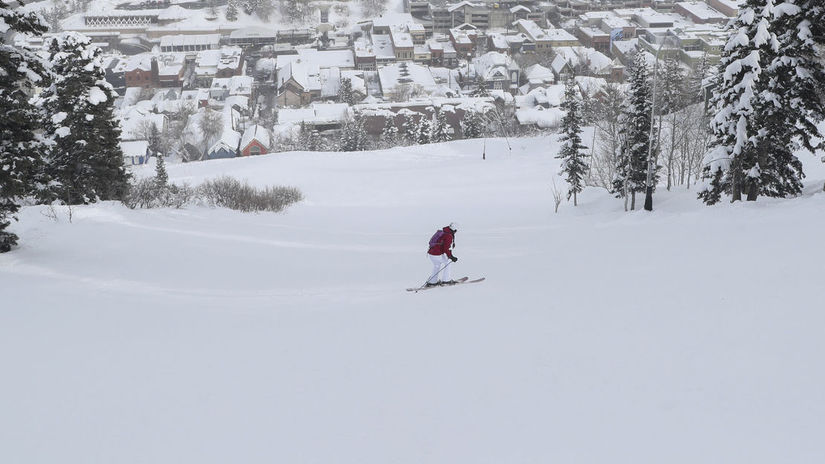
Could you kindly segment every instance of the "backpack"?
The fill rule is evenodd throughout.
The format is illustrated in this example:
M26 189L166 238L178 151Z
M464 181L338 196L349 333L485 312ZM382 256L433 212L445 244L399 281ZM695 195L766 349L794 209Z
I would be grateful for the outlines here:
M444 234L444 230L440 229L436 231L436 232L431 238L429 242L429 247L432 248L440 243L442 238Z

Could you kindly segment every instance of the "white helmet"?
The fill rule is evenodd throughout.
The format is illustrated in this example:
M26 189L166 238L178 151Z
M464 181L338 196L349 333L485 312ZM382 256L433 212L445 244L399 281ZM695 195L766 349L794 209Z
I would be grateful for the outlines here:
M459 226L459 224L455 222L451 222L448 226L449 228L455 232L458 230Z

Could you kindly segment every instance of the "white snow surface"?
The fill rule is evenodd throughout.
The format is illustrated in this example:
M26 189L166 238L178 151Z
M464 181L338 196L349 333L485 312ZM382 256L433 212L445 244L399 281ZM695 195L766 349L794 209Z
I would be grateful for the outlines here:
M543 463L825 463L825 379L821 272L825 169L816 156L803 155L807 176L803 197L704 207L690 190L657 191L654 213L622 211L622 202L599 189L586 188L576 209L566 202L554 215L549 183L558 170L556 139L511 139L512 154L501 139L487 139L486 160L481 159L483 139L365 153L291 153L166 166L173 181L195 183L227 173L256 185L295 185L307 198L281 214L248 214L212 208L129 210L115 202L75 208L69 224L65 207L57 207L58 221L48 218L44 207L25 207L12 229L22 237L20 249L0 255L0 462L17 463ZM430 268L425 245L434 231L452 221L459 222L454 276L487 277L486 282L412 294L403 289L424 283ZM150 166L136 169L137 177L153 175Z

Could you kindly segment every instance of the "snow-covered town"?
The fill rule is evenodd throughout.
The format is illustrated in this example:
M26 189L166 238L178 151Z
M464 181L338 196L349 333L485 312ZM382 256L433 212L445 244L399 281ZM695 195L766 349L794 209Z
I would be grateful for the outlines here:
M352 118L364 118L365 144L375 147L389 120L409 140L424 140L429 137L413 134L420 120L444 111L447 126L434 141L465 138L461 120L494 112L498 124L495 135L508 136L557 129L562 115L559 108L564 76L576 76L580 92L593 99L603 98L608 85L624 85L632 57L639 51L651 64L670 55L688 72L702 71L717 63L727 34L726 23L738 14L738 3L728 0L677 2L625 1L590 2L546 1L468 2L451 3L377 0L307 2L303 1L157 2L86 0L73 9L49 0L25 5L28 11L42 11L48 18L53 32L37 37L18 37L17 46L46 50L50 37L62 31L77 31L90 37L101 49L107 80L118 93L117 115L121 122L123 147L129 165L148 162L149 125L155 125L164 138L164 154L186 162L293 150L314 136L314 148L337 149L342 127ZM202 120L220 121L204 132Z
M0 0L0 464L388 464L819 464L825 462L825 315L821 302L825 192L825 0Z

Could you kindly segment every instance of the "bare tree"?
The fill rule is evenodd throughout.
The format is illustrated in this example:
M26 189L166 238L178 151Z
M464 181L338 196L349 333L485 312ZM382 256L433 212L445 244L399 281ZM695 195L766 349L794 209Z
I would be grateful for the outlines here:
M591 146L591 162L589 174L586 180L588 185L596 186L611 190L615 174L616 156L620 149L622 143L620 117L624 103L625 95L619 86L615 84L609 84L605 88L605 96L599 106L600 111L594 114L594 142Z
M222 133L223 123L221 114L208 108L203 114L198 123L198 127L203 138L204 146L204 151L205 151L216 142Z

